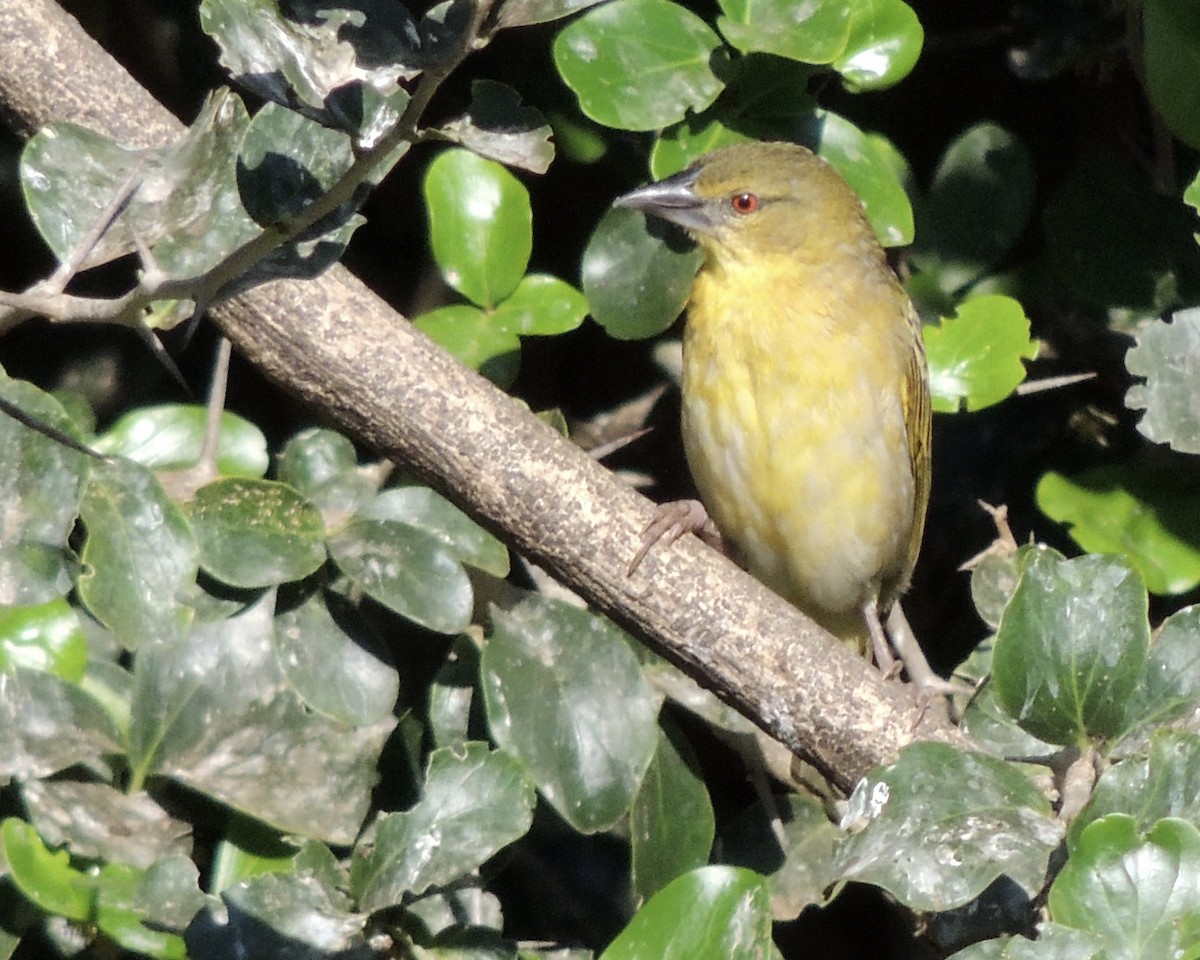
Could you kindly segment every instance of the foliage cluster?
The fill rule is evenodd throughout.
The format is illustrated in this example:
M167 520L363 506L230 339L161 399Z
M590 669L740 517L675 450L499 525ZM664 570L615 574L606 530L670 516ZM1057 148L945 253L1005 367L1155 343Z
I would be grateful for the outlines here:
M154 957L313 956L739 958L781 953L772 936L802 912L824 908L851 882L874 886L923 919L923 943L960 959L1200 956L1200 739L1188 723L1200 700L1200 618L1187 606L1151 628L1149 593L1178 597L1200 584L1194 455L1200 452L1198 382L1200 266L1189 206L1200 207L1200 178L1179 190L1174 153L1152 155L1152 177L1111 152L1081 159L1041 198L1034 155L1018 135L993 122L976 123L946 145L928 183L920 187L900 149L849 120L855 100L903 81L925 41L919 16L903 0L723 0L709 19L672 0L448 0L418 17L385 0L202 0L199 19L254 108L228 87L214 91L179 144L142 152L65 123L26 144L19 173L30 216L56 258L80 271L136 251L137 283L115 300L36 289L6 302L20 310L166 330L209 303L272 277L312 277L343 256L366 196L417 143L443 143L421 181L432 260L456 297L413 321L462 361L507 388L518 378L526 337L564 337L590 316L616 339L648 339L668 329L681 309L697 258L626 210L606 213L577 252L582 289L532 266L542 237L528 178L558 161L536 93L477 78L462 114L430 121L429 103L470 54L521 29L555 23L550 56L579 110L555 116L554 143L576 163L602 164L617 142L643 147L649 175L666 176L711 147L749 137L806 142L855 186L883 243L902 248L906 284L922 312L937 410L964 418L1010 399L1047 345L1031 339L1029 313L1070 301L1095 331L1129 333L1127 406L1143 413L1122 457L1081 473L1043 472L1036 502L1090 553L1071 560L1049 547L1001 540L974 565L971 594L990 635L956 671L974 690L960 707L975 751L917 743L839 804L784 790L786 771L737 817L717 817L715 775L697 755L692 740L731 742L753 777L765 757L749 724L589 610L510 582L508 551L448 502L326 429L304 429L273 453L255 418L224 414L216 462L201 466L205 411L185 404L134 409L99 427L81 396L3 377L0 398L95 452L92 456L4 415L0 427L0 957L122 951ZM1038 41L1011 51L1012 69L1031 79L1063 74L1114 48L1145 81L1145 122L1166 124L1154 142L1200 147L1200 16L1186 0L1062 2L1031 13ZM541 879L550 845L581 852L602 839L623 853L581 862L598 907L581 908ZM554 931L555 944L513 939L521 928ZM834 113L815 94L833 84L847 109ZM1038 212L1044 244L1028 241Z

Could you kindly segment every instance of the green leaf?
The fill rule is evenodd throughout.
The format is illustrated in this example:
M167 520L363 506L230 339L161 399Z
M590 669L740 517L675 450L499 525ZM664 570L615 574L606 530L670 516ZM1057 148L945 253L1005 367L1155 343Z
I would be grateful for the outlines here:
M1131 697L1144 669L1149 649L1148 596L1136 572L1116 559L1094 555L1063 561L1042 553L1031 560L1001 620L994 647L992 681L1006 710L1029 732L1047 742L1064 745L1081 744L1094 737L1112 737L1122 730Z
M472 81L472 102L464 115L443 125L437 130L440 136L457 143L482 156L509 166L514 166L540 174L545 173L554 158L553 132L541 112L531 107L522 106L519 94L509 86L489 80ZM507 2L501 11L501 20L511 4Z
M274 103L266 103L253 117L242 141L238 157L238 184L243 207L258 224L269 227L292 218L336 184L345 174L355 160L349 136L330 130L292 110ZM341 227L352 215L358 203L351 202L310 227L305 235L317 236Z
M1030 324L1020 304L1011 298L998 295L972 297L961 305L955 317L943 318L938 326L925 326L923 333L929 367L933 410L941 412L976 411L998 403L1009 396L1024 381L1026 372L1022 361L1035 358L1039 346L1030 337Z
M163 960L186 960L186 950L182 938L174 934L151 928L143 923L146 871L123 864L104 864L95 873L96 900L94 921L97 927L116 943L127 950Z
M91 920L95 891L94 882L89 876L70 867L68 852L64 850L52 851L47 848L32 825L10 816L0 824L0 834L9 874L19 890L43 911L77 921Z
M815 0L805 3L797 3L792 0L720 0L720 5L725 15L718 18L717 27L731 44L744 53L762 52L814 65L830 63L846 52L851 30L851 5L842 0Z
M1003 874L1033 896L1044 882L1049 857L1061 838L1061 829L1040 791L1016 767L996 757L960 751L944 744L920 743L903 748L896 763L872 772L857 785L850 799L842 826L852 830L835 853L835 870L842 879L868 882L886 889L907 907L920 911L944 911L970 902Z
M193 843L189 824L172 817L146 793L124 793L105 783L62 780L29 779L21 784L21 798L31 822L50 846L68 846L73 855L86 859L119 863L142 869L165 857L189 855Z
M585 250L582 263L582 284L594 317L609 334L619 339L640 339L656 335L669 327L681 313L689 297L694 277L703 256L697 247L680 241L679 234L668 226L648 219L641 213L626 209L611 209L602 217Z
M1170 817L1181 818L1194 823L1200 818L1200 737L1184 731L1159 730L1152 739L1149 756L1126 758L1104 770L1089 802L1072 823L1068 835L1068 849L1073 853L1079 848L1083 831L1093 822L1111 814L1126 814L1132 817L1139 832L1149 831L1159 820Z
M5 516L0 544L0 605L34 605L49 602L67 593L71 587L70 553L66 544L77 514L89 468L89 458L29 428L6 413L0 411L0 502L5 503ZM74 438L78 431L60 403L30 384L9 378L0 370L0 396L28 414Z
M480 652L470 635L464 634L455 638L445 660L439 668L429 689L427 716L429 734L435 747L457 746L471 738L471 731L480 702L477 693Z
M708 866L693 871L673 881L641 908L601 955L600 960L644 960L651 957L661 960L760 960L773 954L768 888L765 879L748 870L722 866Z
M554 61L565 83L578 96L582 113L599 123L619 129L648 131L664 127L683 119L688 110L698 112L710 105L725 86L712 69L721 41L701 18L669 0L615 0L591 10L565 28L553 42Z
M656 140L650 155L650 172L655 180L663 179L681 171L705 154L720 147L752 140L749 135L733 129L720 120L710 118L711 111L697 117L691 117L663 132Z
M51 673L67 681L79 682L87 665L87 641L78 615L65 599L59 598L37 606L19 607L0 606L0 671L5 671L15 665Z
M950 960L1104 960L1108 956L1102 952L1103 942L1101 938L1090 933L1050 922L1042 922L1037 925L1037 940L1033 941L1021 936L1011 936L976 943L951 955Z
M1151 102L1174 135L1192 147L1200 147L1200 97L1193 80L1200 68L1200 13L1194 5L1180 0L1145 0L1142 17L1142 61L1145 71L1145 83Z
M1133 731L1160 726L1191 711L1200 701L1200 606L1191 606L1178 611L1161 624L1154 637L1145 671L1132 696L1127 721L1127 728Z
M509 571L508 548L447 500L428 487L410 486L390 489L382 492L360 512L361 519L392 520L425 530L440 540L461 561L498 577L506 577Z
M1048 903L1054 921L1099 935L1109 956L1150 957L1182 956L1200 941L1200 832L1194 824L1172 818L1159 821L1143 838L1132 817L1114 814L1090 824L1081 834L1076 847L1050 889Z
M500 9L498 17L498 25L503 28L537 24L559 19L606 1L604 0L507 0Z
M1021 140L1000 126L982 122L966 130L949 145L939 161L924 206L912 259L921 271L932 274L941 292L951 297L993 269L1027 228L1034 202L1035 186L1032 158Z
M137 409L122 415L93 443L93 449L104 454L125 457L155 471L181 469L195 465L199 460L204 438L207 411L203 406L171 404ZM233 413L223 412L221 416L217 466L222 475L233 476L261 477L266 473L268 462L265 437L257 426Z
M397 81L414 78L422 65L421 40L411 16L403 6L376 0L352 0L323 8L297 7L293 19L284 12L294 7L270 0L203 0L200 6L200 26L219 44L222 62L238 82L260 96L286 107L296 108L319 123L353 133L364 147L373 146L401 115L409 97Z
M148 470L129 461L115 461L93 470L79 511L88 533L81 556L87 568L77 581L78 594L90 612L114 633L126 648L132 650L145 640L169 639L181 635L192 615L179 597L194 581L197 570L197 544L187 519Z
M238 883L268 873L292 873L298 852L297 842L289 842L276 830L260 822L235 813L230 817L223 836L215 848L209 882L209 892L218 895Z
M345 524L375 493L376 485L368 471L359 469L356 450L352 442L343 435L327 429L309 428L298 433L286 443L277 460L276 479L292 487L320 509L327 529L335 529Z
M234 159L250 120L242 101L228 89L211 95L186 133L172 146L146 151L131 151L81 127L63 123L43 131L29 141L22 156L22 181L26 199L40 232L60 260L72 251L125 186L131 183L137 187L120 215L85 259L85 267L103 263L136 249L138 243L151 250L157 267L170 279L198 278L261 231L240 205Z
M418 896L431 886L444 886L465 876L507 845L525 835L532 822L534 792L519 762L501 751L493 751L484 743L468 743L459 748L440 748L431 753L420 802L405 812L380 815L370 851L354 860L351 877L352 892L363 910L372 912L401 902L404 896Z
M323 522L318 510L292 488L277 482L229 477L201 487L189 507L189 514L200 550L201 564L205 570L224 583L243 588L260 588L303 578L318 569L325 560Z
M109 715L95 698L77 686L49 673L17 666L0 674L0 784L14 777L28 778L49 776L78 763L94 760L106 754L118 752L121 736Z
M714 815L707 788L697 766L697 761L682 731L663 717L654 755L633 801L629 826L632 863L633 892L641 899L647 899L677 877L708 862L715 831Z
M395 724L391 716L369 725L354 725L311 711L288 686L275 646L271 593L244 613L216 623L196 625L188 636L176 642L152 644L138 651L134 671L135 684L128 753L135 788L151 775L168 776L281 830L344 845L352 842L370 805L380 750Z
M437 537L418 527L390 520L357 520L329 539L330 554L341 570L369 595L402 616L437 632L452 634L462 631L470 622L473 600L471 584L458 560Z
M1200 453L1200 381L1197 368L1200 363L1200 307L1177 312L1170 322L1154 322L1138 331L1135 345L1126 353L1126 366L1132 376L1145 378L1145 383L1132 386L1126 394L1125 403L1130 409L1146 411L1138 424L1138 430L1151 441L1167 444L1177 451L1194 454Z
M482 654L481 674L490 731L497 742L527 766L544 797L576 830L589 833L607 829L626 813L657 746L657 699L647 683L623 633L610 622L567 604L532 595L509 610L493 609L493 630Z
M431 246L437 263L447 284L481 307L492 308L515 290L527 267L532 245L532 216L528 193L523 185L501 165L458 148L445 150L428 167L423 186L429 216Z
M902 0L861 0L850 6L849 36L844 50L833 62L833 67L842 75L844 86L853 91L879 90L894 86L911 71L920 54L924 38L923 30L915 12Z
M1195 262L1194 215L1174 199L1155 194L1141 172L1107 154L1081 163L1050 200L1044 216L1047 251L1051 268L1074 295L1103 309L1123 308L1139 315L1157 315L1180 304L1193 303L1200 297L1200 263Z
M515 381L519 368L521 343L517 334L493 322L489 313L473 306L458 304L432 310L414 320L414 325L470 369L474 369L502 388L507 388Z
M1018 547L1014 553L990 553L983 556L971 571L971 595L978 614L985 624L993 630L998 627L1004 608L1008 603L1032 555L1050 550L1042 545L1027 544ZM974 679L982 679L983 672Z
M326 597L315 591L297 605L277 613L275 632L279 663L289 683L309 707L332 718L354 725L365 726L381 722L391 714L399 692L399 677L386 647L370 632L369 621L355 617L332 595Z
M820 138L815 151L830 163L857 193L879 240L886 247L907 245L912 242L914 230L912 208L898 172L904 161L894 146L881 135L866 133L842 117L828 112L819 114Z
M499 304L491 314L491 322L502 329L522 335L552 335L564 333L577 328L588 313L588 302L580 292L556 277L544 274L531 274L522 278L513 293Z
M1149 458L1129 463L1095 468L1070 477L1052 471L1041 478L1036 489L1037 506L1051 519L1068 525L1072 537L1088 552L1119 554L1137 568L1151 592L1162 594L1181 594L1200 584L1200 519L1197 515L1195 485L1188 471L1163 469L1162 462Z
M211 905L190 924L185 934L188 956L193 960L228 960L232 957L244 957L259 960L291 960L338 956L353 957L369 955L364 944L363 929L366 917L347 911L341 904L337 892L326 888L316 877L270 873L250 879L222 892L220 907Z
M1200 210L1200 173L1197 173L1185 190L1183 196L1184 202L1195 210Z
M772 797L768 808L757 802L740 814L723 828L719 841L722 862L751 869L767 877L770 884L772 913L776 921L792 921L808 906L825 904L838 890L833 863L836 846L841 837L837 828L829 819L820 802L807 794L791 793ZM781 846L777 831L781 831L785 842Z

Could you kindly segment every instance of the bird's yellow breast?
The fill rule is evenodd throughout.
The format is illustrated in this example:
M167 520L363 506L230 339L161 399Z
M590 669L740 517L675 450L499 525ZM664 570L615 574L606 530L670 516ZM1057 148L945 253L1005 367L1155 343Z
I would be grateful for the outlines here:
M914 522L914 481L904 419L904 380L913 349L904 293L882 263L871 261L850 272L830 265L827 257L806 259L802 250L766 257L710 256L693 289L684 341L683 390L685 449L700 495L724 536L739 549L754 574L838 634L859 620L859 610L869 599L903 589Z

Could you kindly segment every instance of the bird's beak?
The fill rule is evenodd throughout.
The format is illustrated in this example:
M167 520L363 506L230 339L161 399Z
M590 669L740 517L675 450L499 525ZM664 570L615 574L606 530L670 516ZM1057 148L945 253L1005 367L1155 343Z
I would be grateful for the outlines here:
M705 201L693 189L699 170L689 169L666 179L640 188L618 197L614 202L614 206L641 210L645 213L676 224L691 232L704 233L710 232L714 226Z

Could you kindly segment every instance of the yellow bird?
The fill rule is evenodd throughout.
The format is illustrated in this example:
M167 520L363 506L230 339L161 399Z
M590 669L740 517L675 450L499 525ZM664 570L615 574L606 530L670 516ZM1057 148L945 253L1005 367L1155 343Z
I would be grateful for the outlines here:
M891 268L855 193L823 159L791 143L747 143L714 150L678 175L633 191L615 202L682 226L706 253L691 294L683 342L682 437L697 490L721 537L750 572L837 636L891 671L895 665L882 624L908 583L919 551L930 486L930 399L919 317ZM668 506L648 531L634 567L654 541L690 530L703 533L704 511L693 501Z

